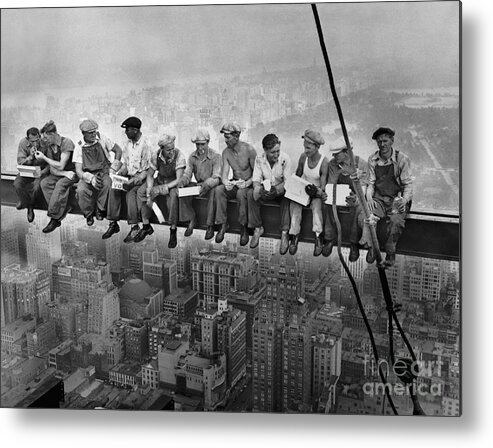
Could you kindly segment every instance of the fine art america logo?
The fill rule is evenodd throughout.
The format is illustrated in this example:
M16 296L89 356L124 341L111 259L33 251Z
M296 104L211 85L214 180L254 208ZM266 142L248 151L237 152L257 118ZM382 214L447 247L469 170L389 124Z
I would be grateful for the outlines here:
M398 396L409 395L411 391L415 394L423 396L442 396L443 392L442 383L431 382L431 378L441 377L441 369L443 364L440 360L436 361L416 361L397 359L392 366L388 361L380 359L378 363L379 368L382 370L387 379L392 372L399 378L403 379L404 383L412 383L408 386L399 382L394 383L370 382L363 383L363 390L364 394L371 396L385 395L386 391L393 395ZM365 354L364 367L364 372L365 376L373 376L378 375L378 368L375 367L375 360L371 357ZM406 381L406 377L430 379L423 381Z

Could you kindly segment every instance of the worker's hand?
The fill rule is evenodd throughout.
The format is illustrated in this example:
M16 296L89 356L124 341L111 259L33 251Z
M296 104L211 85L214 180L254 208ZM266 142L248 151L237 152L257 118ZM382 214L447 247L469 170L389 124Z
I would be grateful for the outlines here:
M346 202L346 205L350 207L353 206L355 206L357 202L357 195L352 192L345 198Z
M397 205L397 209L399 212L400 213L405 213L406 209L406 202L403 198L402 200L398 201Z
M263 189L263 187L261 186L255 186L253 190L253 199L256 201L258 201L261 197Z
M265 200L274 200L276 197L277 196L275 187L270 187L272 188L268 191L266 191L264 190L263 196Z
M103 182L100 176L96 175L94 175L91 180L91 185L97 190L101 190L103 186Z
M214 178L207 178L201 185L200 196L201 194L201 196L206 194L215 186L216 182Z
M311 199L312 198L317 197L318 193L318 189L315 185L311 184L310 184L305 187L305 191Z
M233 190L234 186L234 184L232 182L228 181L224 184L226 190L229 191Z
M320 188L318 191L318 194L319 196L322 200L324 202L327 200L328 196L326 192Z
M122 166L122 162L120 160L116 160L116 158L112 163L110 167L110 172L114 174L115 174L119 171Z
M279 196L284 195L286 191L284 185L284 183L280 183L274 187L276 192L276 195Z
M379 217L372 213L371 213L369 217L367 218L365 218L364 222L370 225L371 225L375 226L380 219Z
M149 198L148 196L146 204L150 209L152 206L154 201L153 200L150 196Z
M247 187L246 181L245 181L241 179L237 182L237 187L240 189L248 188Z
M357 180L361 179L362 175L363 175L363 171L360 169L356 168L356 171L351 174L350 175L349 177L353 180Z
M74 171L64 171L63 175L70 180L73 180L75 178L76 174Z
M366 197L366 199L369 211L372 212L375 210L376 204L372 196L367 192Z
M36 159L36 160L41 161L45 160L46 156L40 151L39 150L35 150L33 154Z

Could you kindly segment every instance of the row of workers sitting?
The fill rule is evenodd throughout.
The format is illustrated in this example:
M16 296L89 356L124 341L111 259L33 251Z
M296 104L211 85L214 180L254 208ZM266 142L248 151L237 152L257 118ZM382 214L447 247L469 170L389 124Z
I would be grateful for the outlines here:
M285 197L285 183L292 174L290 157L281 149L281 140L274 134L267 134L262 141L263 153L258 155L253 147L240 139L241 129L237 123L226 123L220 130L227 145L221 155L209 147L210 136L206 130L198 129L192 140L196 148L187 161L182 151L175 146L175 136L167 134L160 137L157 149L142 135L140 118L130 116L121 124L128 139L121 147L99 132L98 124L89 118L80 123L82 138L76 145L68 138L60 135L53 120L46 123L41 130L32 127L19 145L17 165L40 166L39 178L17 176L14 185L19 197L18 209L27 208L29 222L33 221L36 195L40 189L47 203L50 221L42 232L48 233L54 231L70 211L69 196L71 187L76 183L79 206L90 227L96 218L109 220L109 227L101 238L106 239L120 231L119 225L122 191L112 187L114 176L124 176L123 188L126 192L127 219L131 229L124 242L139 242L154 232L150 222L156 197L166 197L167 218L170 228L169 248L177 246L177 226L179 222L189 223L184 236L190 236L198 222L192 204L192 196L179 197L178 188L194 185L199 187L198 195L207 199L206 240L213 239L221 244L229 227L227 219L227 201L237 199L241 230L240 245L255 248L264 232L260 211L262 203L274 202L279 204L281 241L280 254L296 254L301 230L302 205ZM371 156L368 163L356 156L356 174L350 169L348 152L344 140L340 139L330 145L331 160L320 154L320 146L326 144L321 133L307 129L302 137L304 149L295 168L295 174L306 181L315 235L314 256L329 256L337 242L337 233L331 207L325 203L327 196L325 189L326 184L347 184L352 188L355 174L364 186L369 207L377 219L387 217L386 261L390 266L395 259L395 246L402 231L412 196L412 181L408 156L392 150L394 130L380 127L372 136L380 150ZM374 262L374 255L365 217L353 191L348 198L351 214L350 261L358 260L360 247L368 249L367 262Z

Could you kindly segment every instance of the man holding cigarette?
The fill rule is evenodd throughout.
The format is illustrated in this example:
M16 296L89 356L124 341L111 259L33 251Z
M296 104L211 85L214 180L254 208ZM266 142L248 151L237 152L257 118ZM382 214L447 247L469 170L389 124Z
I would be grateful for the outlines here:
M290 221L289 200L284 197L285 191L284 185L286 179L291 173L291 164L289 156L280 150L281 142L275 134L268 134L263 138L262 143L264 153L258 156L255 161L255 165L252 178L253 188L248 190L248 211L249 227L255 229L250 245L251 249L258 246L260 237L264 233L260 212L260 207L262 203L274 202L280 205L281 225L280 223L281 237L280 254L283 255L287 252L289 245L288 233L290 225Z

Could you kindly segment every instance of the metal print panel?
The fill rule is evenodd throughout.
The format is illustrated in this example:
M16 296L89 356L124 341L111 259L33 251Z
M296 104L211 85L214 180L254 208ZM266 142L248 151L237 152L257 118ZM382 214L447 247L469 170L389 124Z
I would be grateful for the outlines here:
M326 3L1 9L1 406L20 408L101 409L283 413L459 416L461 412L460 165L460 2L410 2ZM306 206L287 198L285 185L293 174L302 179ZM336 184L347 188L347 197L336 205ZM178 194L179 188L192 188L197 195ZM112 189L114 175L125 181Z

